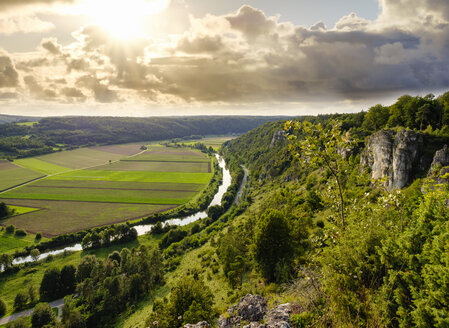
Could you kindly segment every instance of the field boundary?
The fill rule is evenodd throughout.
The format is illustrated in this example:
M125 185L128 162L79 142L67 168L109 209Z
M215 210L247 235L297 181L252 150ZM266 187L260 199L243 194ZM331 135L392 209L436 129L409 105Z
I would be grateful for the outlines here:
M19 187L21 187L28 184L35 182L42 179L46 178L49 175L45 175L40 177L39 177L22 183L14 186L10 187L9 188L0 190L0 193L2 193L12 190L10 189L15 189ZM25 168L23 167L19 166L22 168Z
M198 190L187 190L165 189L154 189L148 188L144 189L140 188L116 188L94 187L89 187L67 186L44 186L38 185L40 186L28 186L28 188L54 188L59 189L57 188L64 189L83 189L104 190L120 190L141 191L162 191L160 192L166 191L171 192L169 191L180 192L187 192L191 193L194 192L198 192Z

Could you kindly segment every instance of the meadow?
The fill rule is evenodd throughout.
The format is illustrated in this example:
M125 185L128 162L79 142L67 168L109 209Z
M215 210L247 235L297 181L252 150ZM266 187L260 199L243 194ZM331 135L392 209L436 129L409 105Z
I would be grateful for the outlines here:
M20 167L6 161L2 161L0 164L0 191L8 189L13 187L44 176L44 175L38 172L25 168Z
M159 212L168 210L188 202L207 185L212 176L211 167L211 159L200 151L183 148L169 148L159 145L152 145L142 152L140 144L134 144L103 146L64 151L36 157L17 160L17 164L27 168L18 168L41 174L47 174L45 178L5 192L0 193L0 199L9 205L28 208L30 212L20 214L3 221L3 225L13 224L18 228L22 228L32 233L40 232L49 237L94 227L137 219Z

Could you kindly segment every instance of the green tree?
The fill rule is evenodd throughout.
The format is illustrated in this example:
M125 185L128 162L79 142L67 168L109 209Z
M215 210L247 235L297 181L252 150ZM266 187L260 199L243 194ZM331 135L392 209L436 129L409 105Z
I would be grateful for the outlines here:
M0 202L0 219L3 219L8 217L12 215L14 211L9 208L4 202Z
M48 303L40 303L35 306L31 316L31 320L32 328L39 328L52 324L56 321L55 315Z
M38 249L36 248L35 248L31 250L30 255L33 261L37 261L39 259L40 253Z
M72 265L66 265L62 268L61 272L60 279L62 291L63 291L64 295L73 293L75 291L76 285L76 268Z
M23 318L19 318L12 322L7 324L6 328L29 328L29 324L28 326L26 319L22 317Z
M13 225L8 225L6 228L6 233L11 234L15 232L15 226Z
M376 131L385 127L388 121L390 113L389 112L389 108L378 104L369 109L365 116L362 126L365 129L371 131Z
M356 141L350 136L349 132L343 133L341 126L341 122L334 120L329 120L329 126L324 126L320 124L313 124L309 122L294 122L288 121L283 128L289 132L290 148L291 153L303 164L318 167L324 167L328 169L330 173L334 178L336 183L336 193L339 200L341 222L343 229L345 225L344 194L346 178L348 173L347 168L348 163L345 157L345 153L351 151ZM298 137L293 133L300 132Z
M42 279L39 292L42 300L52 300L56 299L62 295L61 286L61 271L57 268L50 268L46 270Z
M88 255L88 256L83 257L78 265L76 273L76 277L79 282L84 280L90 277L94 268L95 268L100 265L100 263L96 257L92 255Z
M28 302L28 295L27 293L23 291L19 291L16 295L14 302L14 307L16 310L20 310L24 308Z
M263 276L270 282L279 281L281 276L283 276L286 270L290 270L293 259L294 252L293 245L293 241L289 224L284 215L280 212L276 210L269 210L261 217L256 226L256 230L254 238L253 251L254 258ZM281 268L281 272L277 271Z
M14 259L12 255L4 253L0 255L0 266L2 266L5 270L9 269L12 265Z

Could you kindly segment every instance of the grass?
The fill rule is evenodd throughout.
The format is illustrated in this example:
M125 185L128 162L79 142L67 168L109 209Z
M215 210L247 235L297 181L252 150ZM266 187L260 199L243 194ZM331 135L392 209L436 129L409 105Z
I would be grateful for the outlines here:
M124 161L121 161L106 165L100 166L94 168L95 170L118 171L143 171L166 172L174 172L197 173L208 173L210 169L210 162L197 162L193 163L189 162L167 162L145 161L135 161L128 160Z
M0 233L0 253L13 253L17 249L21 249L26 246L29 246L35 244L35 235L29 234L25 236L17 236L13 234L7 234L6 232L2 231Z
M105 181L154 182L184 183L207 184L213 175L210 173L194 173L172 172L163 172L123 171L88 170L80 170L61 174L56 176L48 177L52 180L82 180Z
M39 208L24 207L20 206L7 206L12 210L14 210L14 215L19 215L28 213L33 212L39 210Z
M59 152L54 153L37 157L35 158L48 163L53 164L59 166L66 167L72 169L77 169L94 166L105 164L111 161L117 160L123 157L123 155L114 153L105 152L87 148L82 148L74 150Z
M13 224L17 227L33 233L42 232L45 236L49 237L104 225L133 220L150 215L156 212L164 211L176 207L176 205L123 204L119 203L74 202L68 201L42 200L8 199L5 203L18 206L35 207L42 208L42 210L9 218L2 222L3 225Z
M55 174L70 171L70 168L65 167L57 165L43 161L38 158L25 158L23 159L18 159L13 162L16 163L16 164L34 171L42 173L46 175Z
M8 189L39 178L44 176L37 172L30 170L26 168L22 168L14 165L10 165L12 166L6 169L0 169L0 191Z
M1 195L2 198L27 199L56 200L76 201L97 202L133 203L150 204L175 204L179 205L188 202L197 192L162 191L142 190L137 191L133 190L113 189L115 190L102 189L64 188L59 188L26 186L22 188L7 192Z

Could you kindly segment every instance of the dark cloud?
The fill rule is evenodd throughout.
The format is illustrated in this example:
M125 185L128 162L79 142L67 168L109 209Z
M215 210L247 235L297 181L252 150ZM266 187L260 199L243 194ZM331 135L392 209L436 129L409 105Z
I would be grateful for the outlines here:
M10 87L14 87L17 86L19 79L19 75L14 66L9 56L5 55L0 52L0 88Z
M60 55L62 52L62 46L58 44L57 39L55 38L46 38L48 39L43 39L41 42L41 46L51 54L56 55Z

